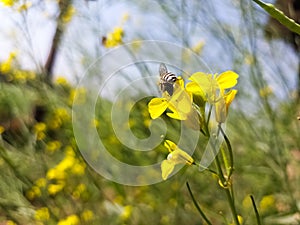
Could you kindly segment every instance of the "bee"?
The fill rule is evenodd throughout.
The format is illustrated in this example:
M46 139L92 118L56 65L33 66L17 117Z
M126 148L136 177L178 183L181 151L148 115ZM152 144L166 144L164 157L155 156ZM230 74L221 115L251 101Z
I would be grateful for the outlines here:
M160 82L159 80L160 89L162 92L163 93L166 91L171 97L173 94L174 89L174 85L177 80L177 76L171 72L168 72L166 65L163 63L161 63L159 67Z

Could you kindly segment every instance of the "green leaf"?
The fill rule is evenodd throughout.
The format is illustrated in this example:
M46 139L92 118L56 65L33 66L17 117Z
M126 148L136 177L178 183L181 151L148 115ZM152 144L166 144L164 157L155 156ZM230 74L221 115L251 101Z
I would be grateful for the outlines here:
M274 5L258 0L252 0L256 3L261 7L271 16L287 28L292 31L300 35L300 25L297 23L292 19L288 17L281 11L277 9Z

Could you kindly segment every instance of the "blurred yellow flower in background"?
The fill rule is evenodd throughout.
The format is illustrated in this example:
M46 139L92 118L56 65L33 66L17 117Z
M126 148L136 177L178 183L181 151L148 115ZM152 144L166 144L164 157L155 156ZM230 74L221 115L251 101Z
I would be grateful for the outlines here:
M14 221L10 220L9 219L6 223L6 225L17 225Z
M37 187L42 188L40 187L45 187L47 183L47 180L45 178L41 178L37 180L36 179L35 183Z
M75 7L73 5L69 5L65 12L63 13L62 17L62 21L63 23L67 23L70 22L76 11Z
M47 189L49 194L51 195L55 195L59 192L62 191L65 186L66 185L64 181L60 181L56 184L49 184Z
M272 93L273 95L273 91L272 87L268 86L264 86L266 87L261 88L259 91L260 96L263 98L270 96Z
M196 54L200 54L201 53L205 43L203 40L201 40L195 44L192 48L192 51L196 53Z
M1 0L0 2L5 6L11 7L12 6L13 6L16 1L14 0Z
M26 11L27 10L32 6L32 2L26 1L28 2L24 2L26 3L20 5L17 10L18 10L18 12Z
M40 123L36 123L34 126L34 132L36 135L37 140L43 140L46 136L45 132L46 132L47 127L45 123L39 122Z
M42 221L46 221L49 220L50 217L49 210L47 207L42 207L44 208L41 208L37 210L36 209L35 215L36 216L34 216L36 220Z
M55 81L55 84L63 86L69 87L70 85L68 81L65 77L59 76L58 76Z
M130 205L128 205L124 207L123 208L122 212L120 216L123 221L124 221L129 219L132 213L132 206Z
M0 66L0 72L4 74L5 74L11 71L12 67L13 60L15 59L17 54L15 53L17 52L11 52L7 60L1 63Z
M267 195L263 197L259 203L259 208L262 214L263 213L267 213L265 212L273 210L277 207L275 207L275 203L276 203L274 195Z
M53 153L60 149L62 144L61 143L60 141L54 140L56 141L51 141L47 143L46 150L47 151L51 153Z
M0 125L0 136L5 130L5 128L4 127Z
M56 224L59 225L75 225L80 224L80 220L78 216L74 214L69 216L66 219L62 220L61 220Z
M112 32L108 33L106 37L103 38L103 45L107 48L112 48L122 44L123 42L122 37L123 39L124 33L123 28L118 26L114 28Z
M82 220L88 222L93 220L94 218L94 213L90 210L84 210L81 214L81 216Z

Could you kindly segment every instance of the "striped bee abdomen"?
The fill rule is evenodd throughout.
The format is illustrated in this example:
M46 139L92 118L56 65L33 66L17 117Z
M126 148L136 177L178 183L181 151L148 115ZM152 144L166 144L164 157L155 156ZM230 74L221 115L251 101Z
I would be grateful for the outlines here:
M163 93L166 91L171 96L172 96L174 89L174 83L175 83L177 79L176 75L171 72L168 72L166 67L165 64L161 63L159 68L160 82L160 88Z

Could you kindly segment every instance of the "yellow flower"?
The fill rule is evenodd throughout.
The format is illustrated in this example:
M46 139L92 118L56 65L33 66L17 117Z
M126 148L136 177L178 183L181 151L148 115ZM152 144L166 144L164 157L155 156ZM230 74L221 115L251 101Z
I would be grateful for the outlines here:
M48 124L49 129L54 130L55 130L61 127L65 122L69 122L71 118L71 115L70 117L69 113L66 108L56 108L53 113L49 119L47 124Z
M80 105L86 102L86 97L87 93L86 89L82 87L83 88L73 89L71 90L68 102L70 106L71 105L73 104Z
M18 70L14 72L14 80L19 82L21 83L25 83L27 79L27 75L26 71L25 71Z
M65 77L60 76L56 78L55 83L58 85L69 87L69 83Z
M35 216L35 219L41 221L45 221L49 220L50 216L49 211L47 207L42 207L44 208L41 208L37 210L36 210L35 214L34 218Z
M82 162L77 162L75 163L74 164L71 169L72 173L78 175L84 175L86 166L87 165Z
M259 90L259 93L262 98L265 98L271 95L273 92L272 88L269 86L267 86Z
M65 186L65 182L63 181L58 182L60 183L54 184L50 184L48 185L48 189L47 189L49 194L52 195L54 195L61 191Z
M73 5L69 5L65 12L63 13L62 18L62 22L65 23L66 23L70 22L74 14L75 14L76 10Z
M91 122L91 126L97 128L99 127L100 123L98 119L93 119Z
M52 168L47 171L46 178L49 180L58 179L56 180L61 180L65 179L66 175L64 171L57 168L58 167L53 167L55 168Z
M108 33L106 37L105 39L104 37L104 43L103 43L106 48L110 48L115 47L123 43L123 41L122 39L124 35L124 32L122 27L115 27L112 32Z
M61 148L61 143L58 141L51 141L47 143L46 150L51 153L55 152L56 151Z
M84 210L81 214L81 216L82 220L87 222L93 220L94 216L94 213L90 210Z
M74 165L75 161L75 158L73 156L67 155L66 155L64 159L56 166L57 170L62 171L64 171L70 168Z
M193 159L189 154L177 147L177 145L171 141L167 140L166 140L164 144L165 146L169 151L170 152L168 156L167 155L167 160L164 160L161 165L162 175L162 177L165 181L168 177L172 172L177 164L186 164L190 165L193 164L194 160Z
M132 206L128 205L124 207L123 208L122 212L120 216L122 220L126 220L129 219L132 213Z
M237 84L238 74L232 71L227 71L217 75L213 75L200 72L193 74L190 78L191 82L187 84L186 90L194 95L197 101L196 103L201 107L207 100L211 104L215 105L216 114L216 118L217 122L222 123L224 122L227 116L229 106L234 99L237 92L236 90L232 90L228 91L226 90L233 87Z
M121 24L123 24L128 21L128 20L130 17L129 13L127 12L122 15Z
M6 223L6 225L17 225L14 221L10 220L9 219Z
M0 136L5 130L5 128L4 127L0 125Z
M86 185L84 184L79 184L75 189L72 194L74 198L79 199L81 195L86 189Z
M263 197L259 204L259 207L262 213L264 213L270 210L273 210L275 207L275 199L273 195L267 195Z
M28 10L28 7L29 9L32 5L32 3L31 2L27 2L18 7L18 11L20 12Z
M41 122L40 123L36 123L34 127L34 129L36 133L45 131L46 129L46 124Z
M199 41L196 45L192 47L192 52L193 50L196 54L200 54L202 51L204 45L204 41L200 40L202 41Z
M172 118L182 120L186 120L188 116L188 115L192 110L192 95L185 91L184 86L183 80L179 78L175 83L174 92L172 96L168 96L166 92L162 94L166 97L160 98L152 98L148 105L148 110L152 119L155 119L162 115L167 108L171 111L167 113L168 116Z
M226 94L217 102L215 106L216 116L216 121L219 123L224 123L227 117L228 111L230 105L234 99L237 92L237 90L231 90Z
M1 0L0 2L5 6L6 6L10 7L14 5L15 1L16 0Z
M243 222L243 217L239 215L237 215L237 218L239 222L239 224L243 224L244 220ZM233 222L228 225L233 225L236 223Z
M221 73L219 76L198 72L194 74L190 77L191 82L187 85L187 91L198 94L201 93L205 93L205 95L208 101L212 104L214 104L218 99L220 92L223 93L227 89L234 87L237 83L238 74L232 71L228 71Z
M13 61L16 57L16 52L11 52L7 60L2 63L1 62L0 68L0 72L4 74L5 74L11 71L11 69ZM3 2L9 2L7 1L2 1L4 5L5 3Z
M56 224L59 225L76 225L80 223L79 217L78 216L73 214L73 215L68 216L66 219L62 220L61 220Z
M46 124L41 122L40 123L36 123L34 126L34 133L36 134L37 140L43 140L46 136L45 132L47 127L46 128Z
M26 197L31 200L32 200L37 197L40 197L41 195L41 191L39 187L37 186L33 186L30 190L26 192Z
M45 178L41 178L37 180L36 179L35 183L37 187L42 188L40 187L45 187L47 183L47 180Z

